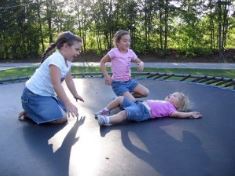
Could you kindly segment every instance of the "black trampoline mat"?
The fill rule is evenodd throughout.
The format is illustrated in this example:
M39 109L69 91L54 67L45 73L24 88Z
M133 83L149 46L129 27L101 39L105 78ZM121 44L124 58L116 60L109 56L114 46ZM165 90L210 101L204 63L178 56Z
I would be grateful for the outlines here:
M199 111L203 114L203 118L198 120L188 119L182 119L178 120L166 118L138 123L132 123L128 122L123 124L111 127L100 128L95 119L93 114L104 106L115 97L110 87L104 85L104 79L89 78L87 79L76 79L76 86L79 90L79 94L85 99L85 103L78 103L80 115L87 117L84 119L70 119L68 124L64 126L47 125L39 126L30 122L21 122L17 120L17 114L22 110L20 100L21 93L24 87L24 83L20 83L0 85L0 127L1 131L0 138L0 175L181 175L235 175L235 92L230 90L190 83L171 81L139 80L138 81L150 89L149 99L162 99L168 94L175 91L181 91L188 95L193 104L192 109Z

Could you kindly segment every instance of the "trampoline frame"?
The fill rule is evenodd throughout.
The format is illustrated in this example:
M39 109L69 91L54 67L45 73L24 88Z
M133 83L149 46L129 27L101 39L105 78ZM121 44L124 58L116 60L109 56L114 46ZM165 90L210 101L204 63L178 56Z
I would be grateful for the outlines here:
M205 75L201 75L181 74L170 73L154 72L132 72L133 79L134 78L146 79L161 80L174 80L187 82L198 83L206 85L209 85L221 88L232 89L230 90L235 90L235 79L222 77L209 76ZM77 73L79 74L72 73L72 75L76 78L102 78L103 76L101 72L86 72L84 73ZM8 78L0 80L0 84L12 83L13 82L22 82L27 80L31 77L30 76L26 76L24 77ZM111 74L110 71L109 74Z

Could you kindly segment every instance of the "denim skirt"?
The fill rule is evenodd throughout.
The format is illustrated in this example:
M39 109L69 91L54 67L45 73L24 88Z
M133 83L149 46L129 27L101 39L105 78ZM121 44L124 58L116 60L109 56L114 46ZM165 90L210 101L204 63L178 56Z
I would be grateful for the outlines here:
M64 118L66 114L66 110L64 104L58 99L54 97L50 96L42 96L35 94L25 87L23 91L23 93L21 97L22 106L28 117L33 120L36 124L46 123Z
M134 90L138 84L137 80L133 79L132 79L128 81L112 81L112 88L114 93L118 96L124 96L122 95L126 92L133 92Z

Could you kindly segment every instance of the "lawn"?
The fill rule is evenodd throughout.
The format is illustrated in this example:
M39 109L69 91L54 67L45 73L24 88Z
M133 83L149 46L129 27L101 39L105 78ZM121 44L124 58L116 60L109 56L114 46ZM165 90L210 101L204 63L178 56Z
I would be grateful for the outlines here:
M235 78L235 69L222 69L224 70L218 69L198 69L178 68L165 68L167 69L159 68L145 68L144 72L155 72L168 73L183 74L202 75L215 76L229 78ZM26 68L19 68L11 69L0 71L0 79L16 78L21 77L31 76L35 70L37 68L35 67L28 67ZM100 72L99 68L97 67L72 67L72 73L77 74L81 73L94 72ZM131 71L136 72L136 70L134 67Z

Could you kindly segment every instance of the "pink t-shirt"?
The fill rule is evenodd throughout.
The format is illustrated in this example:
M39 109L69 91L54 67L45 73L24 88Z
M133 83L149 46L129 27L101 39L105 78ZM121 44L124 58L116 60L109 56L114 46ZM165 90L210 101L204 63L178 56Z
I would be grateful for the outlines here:
M131 62L138 58L136 54L135 54L133 50L129 49L128 50L126 53L121 53L118 48L112 48L108 53L108 54L111 59L111 65L113 76L112 74L112 79L116 81L127 81L131 79L131 73L130 69L131 65Z
M168 101L162 100L147 100L147 104L149 105L150 109L150 113L152 118L165 117L170 116L174 111L175 113L176 109L174 105Z

